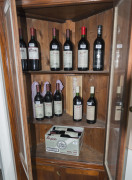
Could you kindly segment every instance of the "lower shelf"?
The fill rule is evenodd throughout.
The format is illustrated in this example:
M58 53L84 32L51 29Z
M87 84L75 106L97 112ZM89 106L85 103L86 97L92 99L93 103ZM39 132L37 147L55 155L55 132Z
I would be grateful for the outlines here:
M67 155L54 153L46 152L45 149L45 144L43 143L44 144L40 144L35 147L32 148L31 153L32 157L32 161L35 161L36 165L38 163L45 164L45 163L69 167L82 168L91 168L103 170L103 154L99 152L98 152L87 145L85 144L82 145L81 151L79 156L78 157L74 156Z

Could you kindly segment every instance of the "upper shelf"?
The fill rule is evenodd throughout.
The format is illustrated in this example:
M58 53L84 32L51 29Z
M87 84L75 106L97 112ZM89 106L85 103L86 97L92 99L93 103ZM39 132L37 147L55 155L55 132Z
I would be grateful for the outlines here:
M39 71L25 71L25 73L30 74L96 74L105 75L109 75L109 71L108 70L100 71L95 71L91 70L85 71L80 71L76 70L70 71L66 71L62 70L58 71L46 71L43 70Z
M68 20L77 21L86 18L90 16L98 13L111 8L113 7L113 0L69 0L25 0L16 0L17 7L18 9L18 11L22 16L23 14L27 17L33 18L46 20L60 22L62 23L66 21L64 20Z

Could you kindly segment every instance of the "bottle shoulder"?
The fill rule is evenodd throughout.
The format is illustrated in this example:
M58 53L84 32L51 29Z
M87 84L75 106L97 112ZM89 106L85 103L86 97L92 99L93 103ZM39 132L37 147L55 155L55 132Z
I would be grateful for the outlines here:
M34 99L34 101L42 101L43 99L44 98L40 95L36 95Z
M73 48L72 43L70 40L66 40L64 44L64 48L66 46L70 46L70 50L72 50L72 46Z
M93 104L96 104L96 100L95 97L91 97L86 101L91 103Z
M75 96L73 100L75 102L82 102L82 98L79 96Z
M94 42L94 45L99 45L99 44L104 46L105 42L104 41L101 37L97 37Z
M28 47L38 47L38 44L36 40L35 39L31 39L28 44ZM29 45L32 44L32 46Z
M19 41L20 47L25 47L26 48L27 47L25 41L23 40L21 40Z

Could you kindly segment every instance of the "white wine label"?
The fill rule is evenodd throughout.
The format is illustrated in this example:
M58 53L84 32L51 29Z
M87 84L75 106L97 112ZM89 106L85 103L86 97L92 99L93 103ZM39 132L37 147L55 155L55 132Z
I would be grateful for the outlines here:
M60 68L60 52L57 50L53 51L50 51L50 67L53 68Z
M64 68L72 68L72 51L63 51L63 56L64 64Z
M54 101L54 113L60 115L58 114L62 114L62 101Z
M78 68L88 68L88 50L78 50Z
M102 45L96 45L97 50L98 49L101 49L102 47Z
M29 43L29 47L34 47L34 43Z
M36 101L35 104L35 110L36 118L43 118L44 116L44 107L43 102L41 105L39 101ZM38 102L39 102L39 103L38 104Z
M75 120L79 120L82 119L82 105L74 105L74 118Z
M69 50L70 48L70 46L64 46L65 51L66 50Z
M64 133L72 137L78 137L78 133L74 132L67 131Z
M86 48L86 47L85 43L84 45L80 45L80 48Z
M87 102L87 105L92 105L92 102Z
M45 112L45 116L52 116L52 102L45 102L44 104Z
M57 45L52 45L52 49L57 49Z
M27 53L26 48L20 48L21 59L25 59L26 61L27 57Z
M117 49L120 49L124 46L122 44L117 44Z
M29 55L29 59L34 59L38 60L39 59L39 55L38 48L36 47L29 47L28 50Z
M77 105L81 105L81 102L77 102Z
M89 120L93 121L95 117L95 106L88 106L87 104L87 118L86 116L87 120Z
M67 128L65 127L55 127L55 130L62 131L67 131Z
M115 109L115 121L120 121L121 115L121 106L116 106Z

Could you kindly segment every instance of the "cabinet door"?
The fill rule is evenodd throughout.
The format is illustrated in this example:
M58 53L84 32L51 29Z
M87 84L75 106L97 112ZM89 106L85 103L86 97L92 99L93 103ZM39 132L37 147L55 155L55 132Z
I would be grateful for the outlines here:
M130 61L128 61L129 48L130 38L131 16L131 0L120 0L114 9L114 19L113 36L112 53L111 72L110 79L109 102L108 107L107 130L106 138L105 159L105 164L109 178L110 179L114 180L115 179L122 179L123 165L124 161L125 141L127 120L128 100L129 96L128 95L129 82L130 70Z
M19 164L21 168L20 172L21 171L25 172L25 178L22 179L32 179L31 161L30 154L29 140L28 136L27 119L25 103L25 99L23 85L23 79L21 67L21 63L19 49L19 42L18 31L17 20L16 9L15 0L5 0L4 4L3 15L3 22L4 26L3 30L4 32L3 34L5 38L5 57L6 61L4 61L4 55L3 58L3 68L8 70L4 73L5 83L7 88L7 84L11 84L10 85L9 89L6 88L6 92L7 96L8 106L10 118L12 135L14 152L15 156L16 166L17 172L18 170L17 164L18 165ZM20 160L20 164L18 163L16 162ZM17 137L16 139L13 137ZM19 176L22 176L22 172L21 175Z

